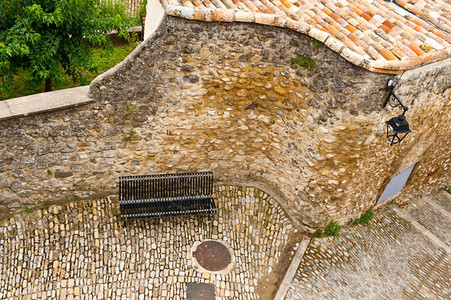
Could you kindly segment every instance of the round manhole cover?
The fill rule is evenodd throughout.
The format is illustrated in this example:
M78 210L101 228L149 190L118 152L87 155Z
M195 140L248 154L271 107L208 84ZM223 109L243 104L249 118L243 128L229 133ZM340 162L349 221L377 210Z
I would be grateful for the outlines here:
M228 267L231 261L231 255L228 248L220 242L214 241L204 241L197 246L193 254L197 261L200 266L205 269L209 271L219 271L224 269Z

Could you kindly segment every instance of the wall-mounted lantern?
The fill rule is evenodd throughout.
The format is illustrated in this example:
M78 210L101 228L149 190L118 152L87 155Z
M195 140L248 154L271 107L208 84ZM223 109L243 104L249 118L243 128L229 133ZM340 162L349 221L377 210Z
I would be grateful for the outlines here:
M393 118L385 122L387 126L387 138L391 147L394 144L400 143L407 135L411 131L408 123L405 116L405 112L409 109L400 99L393 91L394 87L394 82L392 78L387 81L387 88L389 91L388 95L384 103L384 108L388 104L392 107L401 107L403 110L403 114Z

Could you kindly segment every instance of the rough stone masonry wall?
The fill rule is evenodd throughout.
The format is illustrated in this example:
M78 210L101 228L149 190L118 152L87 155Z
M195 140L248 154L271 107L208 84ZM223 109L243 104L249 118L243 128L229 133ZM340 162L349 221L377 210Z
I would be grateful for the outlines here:
M444 72L427 71L425 76L441 87L431 90L426 86L413 94L406 85L417 86L414 76L404 82L403 101L418 101L423 107L408 112L408 121L415 115L414 132L401 146L388 147L383 122L399 112L381 108L385 95L385 85L389 75L372 73L349 63L329 49L314 42L307 36L288 30L255 24L195 22L166 16L156 33L123 64L95 80L91 85L91 94L96 100L94 104L0 122L0 188L0 205L5 211L43 201L79 198L116 192L117 176L165 172L214 171L216 179L224 182L254 185L275 196L300 225L307 229L323 225L332 218L344 222L373 205L391 176L400 170L405 160L418 160L420 156L411 151L426 133L429 142L424 145L425 159L414 172L421 178L428 177L431 182L420 193L449 183L449 137L443 134L427 135L427 131L438 121L449 123L446 114L439 112L449 106L449 85ZM297 55L308 55L316 59L318 68L311 71L291 63L290 59ZM412 184L411 195L420 191ZM426 153L448 153L431 157Z
M402 200L406 201L421 194L426 194L437 188L446 188L451 187L451 68L451 58L447 60L405 72L400 78L396 90L397 95L406 102L410 109L406 115L414 131L412 136L408 136L406 145L400 148L396 147L395 157L392 161L395 170L401 171L413 164L417 163L403 191Z

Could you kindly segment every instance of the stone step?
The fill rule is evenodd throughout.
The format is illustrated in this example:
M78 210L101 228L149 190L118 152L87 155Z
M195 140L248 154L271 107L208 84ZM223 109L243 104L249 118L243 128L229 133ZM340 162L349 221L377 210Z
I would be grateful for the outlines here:
M451 246L451 237L448 232L451 232L451 215L448 209L450 198L444 193L440 192L417 200L417 201L408 208L408 213L412 218L438 238L448 246Z

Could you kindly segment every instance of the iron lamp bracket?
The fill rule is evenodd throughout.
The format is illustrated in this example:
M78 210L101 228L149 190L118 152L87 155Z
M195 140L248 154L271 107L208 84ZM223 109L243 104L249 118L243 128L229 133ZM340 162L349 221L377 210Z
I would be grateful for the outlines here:
M396 94L393 90L395 86L395 82L393 79L389 78L386 86L389 91L384 103L383 107L386 108L387 104L394 108L399 107L401 107L403 111L404 116L405 112L409 110L409 109L401 100Z

